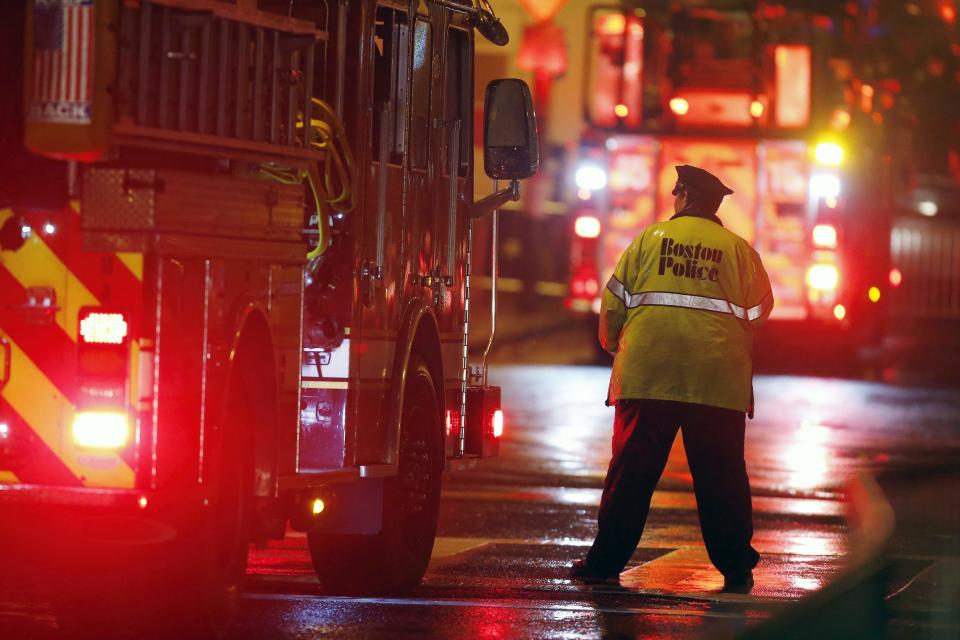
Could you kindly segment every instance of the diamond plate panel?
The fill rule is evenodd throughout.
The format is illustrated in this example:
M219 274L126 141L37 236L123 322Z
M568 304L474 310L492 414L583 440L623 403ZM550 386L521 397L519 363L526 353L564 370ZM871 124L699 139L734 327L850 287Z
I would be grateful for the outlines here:
M155 170L134 170L93 168L85 171L83 175L81 203L81 228L85 230L98 231L144 231L154 229L156 222L156 192L158 184Z

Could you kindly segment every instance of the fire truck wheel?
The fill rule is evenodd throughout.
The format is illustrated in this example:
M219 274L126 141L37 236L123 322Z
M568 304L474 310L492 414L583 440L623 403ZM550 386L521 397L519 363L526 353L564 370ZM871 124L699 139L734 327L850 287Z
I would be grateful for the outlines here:
M235 425L240 427L224 448L220 487L216 501L204 519L204 530L201 534L202 550L193 567L186 570L198 575L191 576L200 589L194 605L192 625L206 636L217 636L223 633L236 613L248 556L251 526L253 467L249 430L245 425ZM249 407L251 402L247 399L233 406ZM244 410L242 415L247 419L255 412Z
M424 360L415 354L408 370L402 418L398 475L388 480L385 487L382 531L375 536L337 535L308 532L310 551L319 578L329 592L353 595L393 594L408 592L417 586L425 573L433 547L438 519L443 458L442 428L438 403L431 373Z
M220 456L216 497L210 503L201 517L193 551L185 556L186 562L180 571L184 585L194 585L188 589L189 604L181 603L180 609L188 615L181 616L189 630L200 637L219 637L226 631L238 608L242 583L245 573L252 528L253 462L253 426L256 421L268 420L272 410L270 401L260 394L250 366L240 355L240 373L231 385L228 405L234 408L229 428L224 430Z

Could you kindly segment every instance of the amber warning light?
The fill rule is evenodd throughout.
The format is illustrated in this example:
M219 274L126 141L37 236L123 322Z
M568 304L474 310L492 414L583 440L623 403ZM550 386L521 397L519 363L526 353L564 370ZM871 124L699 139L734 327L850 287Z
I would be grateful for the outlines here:
M122 345L128 334L128 323L123 314L114 312L110 313L87 311L81 315L79 331L82 341L87 344L107 344Z

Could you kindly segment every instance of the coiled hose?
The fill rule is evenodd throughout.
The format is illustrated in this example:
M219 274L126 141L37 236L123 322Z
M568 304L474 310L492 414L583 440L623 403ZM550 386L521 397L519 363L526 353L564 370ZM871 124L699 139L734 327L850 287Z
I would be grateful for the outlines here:
M295 170L274 165L261 165L258 172L262 176L283 184L294 185L306 182L310 187L317 210L319 235L316 247L306 255L308 260L314 260L322 255L329 245L331 237L330 224L327 211L334 210L346 213L354 209L357 175L353 156L342 121L330 105L321 99L313 97L312 102L320 117L310 119L310 126L314 134L310 144L312 148L325 151L326 155L321 172L318 163L312 163L307 169ZM297 129L303 129L304 124L302 116L297 124Z

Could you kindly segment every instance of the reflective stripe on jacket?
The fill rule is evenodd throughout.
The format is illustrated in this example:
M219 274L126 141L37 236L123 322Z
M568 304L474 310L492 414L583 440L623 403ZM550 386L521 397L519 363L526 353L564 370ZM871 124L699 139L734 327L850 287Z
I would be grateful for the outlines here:
M643 398L681 401L744 411L751 410L752 330L768 317L774 304L769 279L758 254L746 241L708 218L684 216L649 226L624 252L602 295L599 336L603 348L615 353L608 400Z

